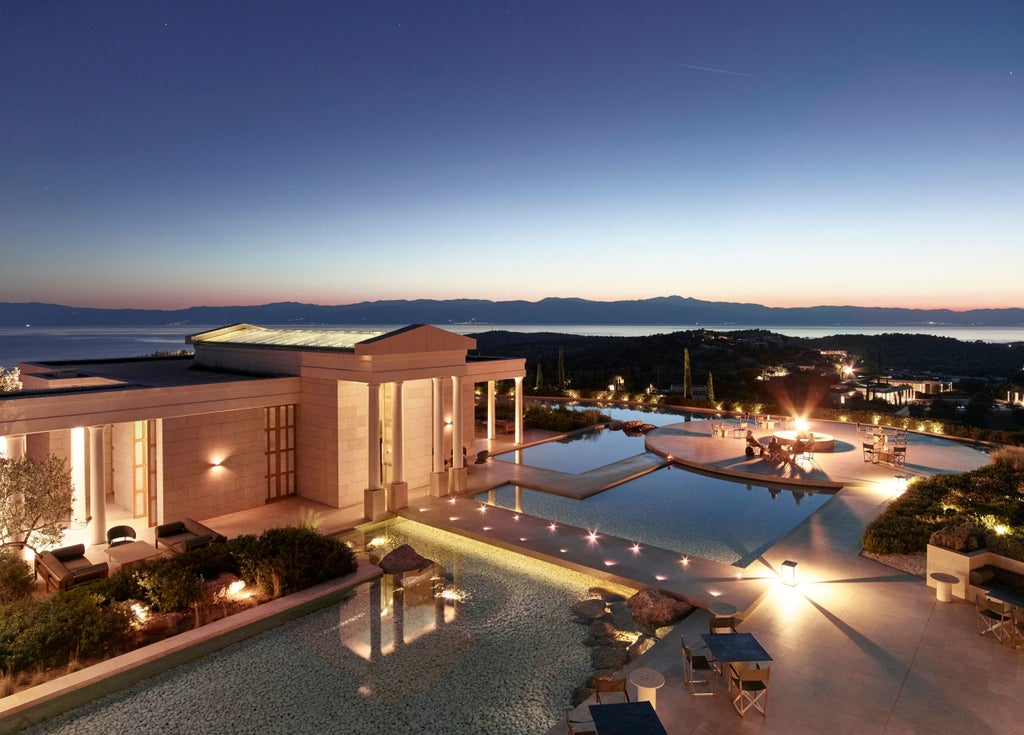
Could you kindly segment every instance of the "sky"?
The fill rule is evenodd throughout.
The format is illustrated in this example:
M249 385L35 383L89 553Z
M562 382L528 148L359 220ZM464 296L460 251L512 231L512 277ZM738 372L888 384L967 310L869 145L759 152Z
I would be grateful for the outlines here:
M37 301L82 306L160 308L297 301L327 305L395 299L537 300L549 296L612 300L669 296L781 306L848 305L954 309L1024 307L1024 1L874 0L607 2L601 0L352 2L6 0L0 7L0 301Z

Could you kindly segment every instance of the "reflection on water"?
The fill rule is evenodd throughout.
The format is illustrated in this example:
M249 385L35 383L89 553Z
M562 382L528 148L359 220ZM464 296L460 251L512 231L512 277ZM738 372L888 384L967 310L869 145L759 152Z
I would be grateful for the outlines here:
M581 500L577 500L510 484L476 495L476 500L581 528L597 529L606 534L723 563L745 566L760 553L829 500L832 491L807 488L784 488L748 484L678 468L663 468Z

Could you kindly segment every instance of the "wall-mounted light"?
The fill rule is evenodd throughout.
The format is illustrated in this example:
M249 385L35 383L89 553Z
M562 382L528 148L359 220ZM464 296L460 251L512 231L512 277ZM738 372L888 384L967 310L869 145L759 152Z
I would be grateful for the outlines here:
M798 562L790 560L784 560L781 565L781 575L783 584L790 586L797 586L797 572Z
M211 460L211 467L215 468L219 468L223 466L223 457L216 457Z

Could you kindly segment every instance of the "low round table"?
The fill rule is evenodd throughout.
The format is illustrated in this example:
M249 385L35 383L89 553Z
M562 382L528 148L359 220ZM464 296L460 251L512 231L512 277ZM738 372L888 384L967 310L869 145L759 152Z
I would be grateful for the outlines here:
M726 602L713 602L709 604L707 609L716 617L727 617L735 615L738 612L736 607Z
M952 586L960 581L958 577L951 574L940 572L934 572L929 575L931 579L936 582L936 599L941 602L952 602Z
M629 674L629 679L637 688L637 701L649 701L652 707L656 708L656 693L658 688L662 687L665 683L664 677L658 672L649 668L638 668Z

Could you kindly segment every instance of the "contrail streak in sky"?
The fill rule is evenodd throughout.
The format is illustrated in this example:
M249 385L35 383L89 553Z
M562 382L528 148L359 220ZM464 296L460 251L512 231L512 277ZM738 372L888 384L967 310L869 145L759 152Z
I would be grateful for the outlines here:
M749 78L751 75L742 73L719 69L678 63L675 65L690 69L710 72L729 75Z

